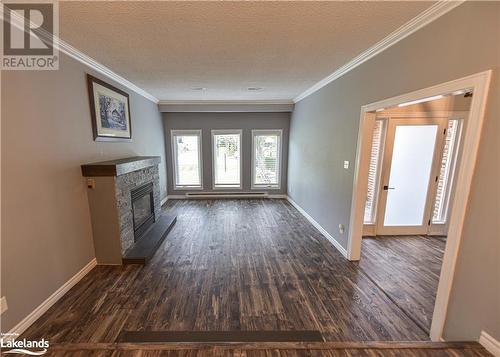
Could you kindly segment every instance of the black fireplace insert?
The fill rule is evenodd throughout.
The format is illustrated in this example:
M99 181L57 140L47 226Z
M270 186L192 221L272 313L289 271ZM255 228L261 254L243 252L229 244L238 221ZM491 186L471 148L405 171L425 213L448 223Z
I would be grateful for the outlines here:
M134 239L135 242L142 237L142 236L155 221L153 186L153 182L148 183L136 188L131 191L133 217Z

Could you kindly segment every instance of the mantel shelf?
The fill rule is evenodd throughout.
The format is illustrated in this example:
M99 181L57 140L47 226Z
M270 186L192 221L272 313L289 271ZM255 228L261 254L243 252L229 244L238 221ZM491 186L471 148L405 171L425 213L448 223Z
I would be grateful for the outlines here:
M86 177L109 176L118 176L159 164L162 159L158 156L137 156L135 157L131 157L87 164L81 165L82 175Z

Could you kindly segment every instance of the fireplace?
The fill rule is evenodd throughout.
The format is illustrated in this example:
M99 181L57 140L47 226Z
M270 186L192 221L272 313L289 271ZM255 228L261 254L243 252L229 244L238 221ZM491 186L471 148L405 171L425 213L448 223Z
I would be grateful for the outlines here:
M136 188L131 191L132 211L133 218L134 240L136 243L155 221L155 216L153 188L153 182L150 182Z

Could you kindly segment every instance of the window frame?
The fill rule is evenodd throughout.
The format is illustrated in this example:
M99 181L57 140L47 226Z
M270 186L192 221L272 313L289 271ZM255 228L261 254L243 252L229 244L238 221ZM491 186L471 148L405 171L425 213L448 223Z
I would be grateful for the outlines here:
M251 190L277 190L281 189L282 179L282 159L283 143L283 129L252 129L251 141L252 139L251 148L252 153L251 156ZM255 137L263 135L276 135L279 137L278 142L278 171L277 175L278 179L278 183L269 185L270 184L256 184L255 181Z
M445 182L445 189L443 195L443 207L439 218L434 221L434 212L437 196L437 191L434 195L432 207L433 211L431 215L431 225L447 225L449 220L451 202L454 195L454 186L456 179L456 173L458 170L458 164L459 158L462 148L462 140L463 142L462 134L464 130L465 122L463 117L459 116L451 116L448 118L447 129L450 121L456 121L457 123L453 147L448 157L450 161L449 171L446 173Z
M171 129L171 139L172 159L173 181L173 190L203 190L203 170L202 137L202 129ZM198 160L200 181L200 185L178 185L177 180L178 163L177 158L177 147L175 138L178 136L198 136Z
M243 131L242 129L212 129L211 132L212 167L212 190L235 190L242 189L243 185L243 156L242 143L243 139L242 135ZM240 160L239 164L240 168L239 186L233 185L229 186L225 185L216 184L215 177L216 156L215 143L215 135L223 135L226 134L235 134L239 135L239 144Z
M384 158L384 153L386 145L386 139L389 122L390 117L377 117L374 122L381 121L381 130L379 147L379 151L377 159L377 168L375 176L374 194L373 201L373 205L370 220L365 222L363 219L363 224L368 226L377 224L377 218L379 198L381 188L382 174L382 170ZM373 130L372 132L372 141L370 147L372 150L373 146ZM371 162L371 151L370 153L370 164ZM375 129L375 124L372 128Z

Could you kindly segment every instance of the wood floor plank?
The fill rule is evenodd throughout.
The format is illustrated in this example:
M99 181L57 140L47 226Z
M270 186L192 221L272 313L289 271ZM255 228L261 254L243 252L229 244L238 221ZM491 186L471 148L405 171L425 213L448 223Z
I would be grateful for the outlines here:
M374 238L368 237L363 239L362 246L362 254L359 266L379 287L425 331L429 332L432 318L446 240L442 237L412 236L381 236Z
M492 357L485 349L477 343L463 343L459 342L449 343L417 342L330 342L323 343L317 342L304 343L289 342L281 343L225 343L221 344L193 343L155 343L151 344L135 343L99 344L59 344L52 347L49 352L49 356L183 356L229 356L233 357L250 356L366 356L372 357L381 356L446 357L468 356L473 357Z
M177 222L150 262L145 266L97 266L23 334L27 338L46 338L52 343L103 343L115 341L121 331L256 331L319 330L327 341L355 341L378 340L382 341L427 340L428 336L363 273L357 264L349 262L292 206L286 200L272 199L237 200L169 200L164 208L166 213L177 214Z

